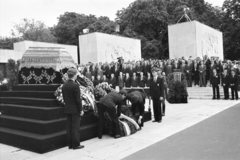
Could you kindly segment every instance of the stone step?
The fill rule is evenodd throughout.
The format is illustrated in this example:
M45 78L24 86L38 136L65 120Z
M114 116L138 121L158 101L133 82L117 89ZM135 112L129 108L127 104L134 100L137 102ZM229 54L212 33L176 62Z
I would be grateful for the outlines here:
M13 86L13 90L16 91L56 91L56 89L61 85L59 84L21 84Z
M4 91L0 92L0 97L17 97L19 96L29 98L36 98L51 99L55 99L56 97L54 95L54 91Z
M60 148L67 146L67 139L66 132L65 130L58 132L50 134L43 135L24 131L14 129L5 127L0 127L0 143L1 143L17 147L19 148L28 150L39 153L44 153ZM80 135L81 141L89 140L90 139L97 137L97 124L91 124L89 125L80 127Z
M54 107L59 106L59 104L56 99L52 99L34 98L18 97L0 97L0 100L1 104L15 104L22 105L33 106L50 107ZM20 94L19 96L21 96Z
M51 120L65 117L64 111L64 107L45 107L29 106L13 104L0 104L0 111L2 115L14 116L17 117L27 118L39 120Z
M5 115L1 115L0 118L0 126L10 128L19 130L29 132L40 134L49 134L65 130L66 126L66 117L53 120L38 120L26 118L10 116Z

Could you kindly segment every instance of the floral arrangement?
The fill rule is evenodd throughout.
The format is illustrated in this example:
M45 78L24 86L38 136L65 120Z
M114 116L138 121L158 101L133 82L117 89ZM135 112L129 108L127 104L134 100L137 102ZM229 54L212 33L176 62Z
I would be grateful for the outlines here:
M79 84L79 86L81 93L81 97L83 109L84 112L94 111L96 114L97 110L95 106L95 99L93 93L94 89L93 84L88 78L79 73L78 72L78 76L75 82ZM54 94L55 95L57 100L60 104L65 105L63 98L62 91L63 84L62 86L58 87ZM68 77L66 73L62 75L62 79L64 83L68 80Z
M94 95L96 100L100 100L100 98L101 98L108 94L108 93L114 91L112 92L116 92L116 90L110 87L110 85L106 82L104 82L99 84L95 87L94 91Z

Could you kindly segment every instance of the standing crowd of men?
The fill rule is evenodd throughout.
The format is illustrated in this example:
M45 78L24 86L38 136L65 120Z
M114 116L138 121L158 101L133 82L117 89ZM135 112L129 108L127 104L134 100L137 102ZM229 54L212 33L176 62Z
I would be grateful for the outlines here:
M91 79L95 86L103 82L108 82L114 89L117 85L121 89L125 87L127 88L132 87L150 87L150 82L153 76L151 70L153 67L157 67L161 70L158 75L165 78L167 75L172 73L176 69L180 71L185 74L188 82L188 87L197 86L202 87L206 87L208 83L213 89L213 99L220 99L219 90L219 86L222 85L225 90L224 95L225 99L229 99L228 91L226 92L228 88L231 88L232 98L238 99L237 91L239 90L240 78L240 61L229 61L231 60L223 61L215 57L208 58L206 55L203 59L197 58L193 60L190 56L187 60L183 57L178 59L159 60L157 59L143 60L135 62L136 61L130 62L131 61L125 62L122 59L118 62L107 63L99 63L97 64L89 63L85 65L81 65L81 69L83 74L90 79ZM167 82L164 83L167 85Z

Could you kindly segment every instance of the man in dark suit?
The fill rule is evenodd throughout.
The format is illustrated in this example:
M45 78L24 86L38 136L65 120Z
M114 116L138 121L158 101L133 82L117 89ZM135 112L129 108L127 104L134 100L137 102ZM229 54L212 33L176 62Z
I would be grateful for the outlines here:
M220 82L220 78L218 74L217 73L216 69L214 69L213 72L213 74L211 78L212 85L213 91L213 99L216 99L216 94L215 94L217 91L217 99L220 99L219 88Z
M153 102L154 119L153 123L154 122L156 122L161 123L162 119L162 106L161 106L163 99L164 89L164 85L162 79L158 77L157 71L158 73L158 68L153 68L152 71L153 78L150 85L150 96Z
M119 94L119 93L114 92L110 92L105 96L101 98L97 106L98 110L99 119L98 126L98 138L101 139L102 137L103 128L104 114L105 110L108 113L112 121L113 133L115 138L119 138L121 137L120 132L119 120L118 118L121 114L121 106L123 105L124 101L123 101L126 96L127 92ZM116 107L117 105L117 109Z
M198 67L198 63L195 59L193 65L193 71L194 83L195 87L197 85L199 85L199 74Z
M114 88L115 90L117 81L114 74L112 72L111 77L109 80L109 85L113 88Z
M126 76L124 80L124 87L129 88L131 87L131 79L128 72L127 74L126 72Z
M234 70L231 70L230 83L231 90L232 100L234 100L234 93L235 95L235 99L238 100L238 80L237 75L236 75Z
M224 72L222 78L222 82L224 93L224 99L227 99L225 100L229 99L229 75L226 73L228 72L227 69L224 69Z
M143 127L144 119L143 120L144 115L145 103L146 94L142 92L138 91L133 91L129 93L126 96L126 100L129 100L131 102L132 106L132 111L133 115L135 118L140 127ZM121 92L123 92L122 90Z
M81 116L84 114L82 108L82 103L80 97L80 91L79 86L75 81L77 77L77 69L73 68L70 68L67 72L69 79L63 86L62 89L63 98L65 103L65 113L67 116L67 135L68 145L69 149L80 149L84 147L85 146L80 145L80 134L79 130L80 128L80 124Z
M133 76L131 79L131 86L134 87L139 87L139 81L138 77L137 77L135 72L134 71Z
M188 82L188 87L192 87L192 75L193 65L191 60L189 60L187 65L186 68L186 74Z

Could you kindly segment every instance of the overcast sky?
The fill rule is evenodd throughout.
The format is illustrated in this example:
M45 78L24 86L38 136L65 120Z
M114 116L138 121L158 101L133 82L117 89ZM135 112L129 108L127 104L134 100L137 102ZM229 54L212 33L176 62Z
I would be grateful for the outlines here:
M48 27L52 26L57 23L57 18L65 12L72 12L81 13L87 15L91 14L98 16L96 17L102 16L106 16L113 20L115 19L115 15L117 11L127 7L131 3L136 0L0 0L0 36L4 37L11 35L11 30L14 24L20 23L22 18L33 19L38 20L44 22ZM213 4L213 6L222 6L224 0L204 0L207 2Z

